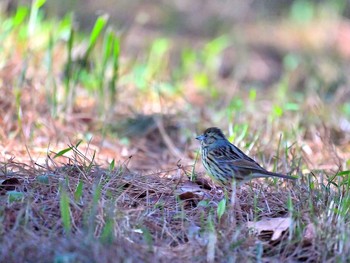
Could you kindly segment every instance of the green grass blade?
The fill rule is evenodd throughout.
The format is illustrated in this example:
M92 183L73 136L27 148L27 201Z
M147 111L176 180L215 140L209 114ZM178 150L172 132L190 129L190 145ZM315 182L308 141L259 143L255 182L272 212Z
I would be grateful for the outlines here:
M109 166L109 171L113 171L115 167L115 159L113 159Z
M53 158L56 158L62 156L66 153L72 150L72 148L70 147L67 148L60 151L56 154L55 155Z
M86 52L84 57L84 61L87 61L88 58L95 45L97 40L106 24L107 24L108 19L108 15L101 15L103 16L99 16L97 19L90 35L89 41L88 48Z
M141 228L143 236L143 238L148 247L149 252L150 251L153 251L153 240L152 235L147 227L144 226L142 227Z
M101 196L101 193L102 187L99 183L95 188L94 190L93 197L93 203L95 206L98 202Z
M200 155L200 150L197 150L195 161L192 167L190 178L190 182L191 180L192 182L196 180L197 176L195 172L195 167Z
M101 70L99 78L99 90L100 100L102 104L102 108L105 104L104 101L105 89L105 85L104 87L105 82L106 72L109 60L112 55L113 41L113 34L112 30L109 29L107 33L104 37L103 46L102 61Z
M68 59L66 64L65 67L65 99L66 97L65 105L65 109L68 110L72 107L73 99L73 94L71 84L72 86L72 78L74 73L73 70L73 62L72 55L73 51L74 35L74 30L72 26L70 29L69 36L67 44L67 55Z
M80 179L78 184L77 185L76 189L74 193L74 198L76 202L80 202L79 201L81 198L83 194L83 186L84 184L82 180Z
M101 236L100 238L102 243L107 244L111 244L113 242L114 238L114 220L111 218L109 218L107 219L102 231Z
M54 73L53 68L54 61L53 57L54 41L54 39L52 32L49 37L48 49L47 56L48 80L50 81L47 81L46 86L47 99L51 107L51 115L56 118L57 114L58 100L57 95L58 95L57 91L58 91Z
M226 208L226 198L223 198L219 203L217 209L217 214L219 221L225 212Z
M31 9L28 26L28 36L31 36L34 32L38 19L39 9L45 4L46 0L33 0L32 2Z
M110 106L112 107L115 103L116 99L117 87L117 83L119 79L119 66L120 46L120 39L118 36L114 36L113 55L112 53L113 63L113 73L112 78L109 84L110 98Z
M71 227L70 208L70 201L68 195L65 190L61 187L60 196L60 206L61 218L63 226L64 229L66 233L70 233L71 231Z
M15 16L14 15L12 22L13 20L13 26L16 27L17 27L22 24L25 19L27 18L29 11L27 7L21 6L17 9Z

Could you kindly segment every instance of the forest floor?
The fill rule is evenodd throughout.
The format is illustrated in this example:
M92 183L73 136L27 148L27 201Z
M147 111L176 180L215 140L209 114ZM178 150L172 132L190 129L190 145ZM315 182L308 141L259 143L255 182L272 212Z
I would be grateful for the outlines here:
M160 32L136 23L120 36L104 24L106 17L100 16L90 34L75 31L70 16L57 21L33 16L33 10L21 7L12 15L0 15L0 91L0 257L3 262L191 262L233 262L245 259L260 262L284 261L327 262L346 262L350 253L349 209L350 205L350 80L348 67L350 30L349 22L340 18L312 20L302 26L288 19L239 25L223 35L211 39L181 35L166 37ZM261 179L247 183L234 192L226 192L207 177L198 157L199 144L194 137L210 126L220 127L232 142L268 169L297 176L297 181Z

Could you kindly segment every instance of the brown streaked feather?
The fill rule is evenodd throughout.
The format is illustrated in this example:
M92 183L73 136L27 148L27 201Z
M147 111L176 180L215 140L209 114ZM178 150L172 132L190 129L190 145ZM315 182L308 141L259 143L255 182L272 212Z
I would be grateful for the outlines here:
M244 159L236 159L231 161L231 165L238 167L244 168L245 169L249 169L258 172L268 172L258 164L256 162L252 162L248 160Z
M263 177L268 177L273 176L288 179L296 179L296 178L282 174L267 171L251 158L245 154L238 148L227 140L220 129L213 127L206 130L203 135L197 137L201 142L202 161L204 166L214 180L218 181L222 184L226 184L232 181L233 178L239 181L247 181L254 178Z

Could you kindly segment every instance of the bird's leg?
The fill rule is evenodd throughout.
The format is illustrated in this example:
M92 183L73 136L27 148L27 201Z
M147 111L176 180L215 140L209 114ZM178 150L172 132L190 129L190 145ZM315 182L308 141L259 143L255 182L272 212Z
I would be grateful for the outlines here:
M233 180L232 183L232 188L231 186L232 191L231 196L231 207L232 207L234 212L237 213L238 220L242 222L243 222L243 215L242 210L240 205L240 201L237 195L237 184L236 180Z

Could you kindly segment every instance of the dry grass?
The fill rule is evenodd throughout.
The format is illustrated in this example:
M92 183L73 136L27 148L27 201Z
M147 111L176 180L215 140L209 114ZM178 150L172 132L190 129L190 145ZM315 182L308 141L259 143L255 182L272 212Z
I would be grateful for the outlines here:
M333 126L316 123L304 124L303 131L298 134L298 142L278 151L278 130L288 130L290 120L297 124L303 121L298 114L279 119L278 125L272 124L261 130L263 121L248 111L239 115L256 124L244 140L253 142L247 146L242 141L237 143L252 155L257 155L265 166L272 170L275 154L279 154L277 170L282 171L292 170L301 177L296 182L272 181L257 181L243 187L237 194L242 210L242 217L229 202L224 214L219 221L217 214L218 203L224 196L223 191L203 179L200 165L196 167L198 180L193 183L189 181L195 156L192 151L198 147L191 138L188 142L176 124L181 118L166 124L164 130L184 159L178 164L179 158L165 141L157 125L140 137L132 139L128 146L116 143L112 136L101 136L91 123L99 123L90 119L77 121L74 112L66 122L52 119L39 105L31 103L31 96L23 96L23 105L28 107L22 120L22 131L14 120L15 106L8 108L9 100L3 100L2 117L12 120L2 127L2 134L14 134L13 138L2 136L2 147L3 159L0 169L0 177L2 184L11 178L18 178L13 187L2 185L0 200L1 238L0 258L7 262L65 262L174 261L175 262L209 261L226 262L246 259L267 262L274 260L315 262L345 260L350 250L346 237L350 235L348 212L348 175L335 176L339 169L345 169L348 156L347 135L341 132L337 137L340 141L336 144L331 140ZM291 217L294 224L277 240L271 241L272 233L268 231L258 235L247 228L244 222L277 217ZM67 148L66 144L77 141L76 130L93 132L94 138L89 144L85 143L67 153L71 157L53 159L54 154L45 147L47 141L58 142L50 144L55 152ZM62 219L62 192L68 193L71 229L67 234ZM32 135L21 132L44 122L43 129L34 129ZM113 170L106 168L113 157L120 162ZM19 200L11 200L10 190L15 190L21 194ZM81 198L75 198L79 181L83 186ZM264 109L265 101L256 101L256 108ZM285 141L296 139L287 132Z
M348 223L346 215L347 211L340 211L342 202L348 202L347 185L335 187L319 179L326 175L322 172L301 176L297 182L271 181L249 183L238 191L238 197L242 210L243 221L230 204L223 217L219 220L216 212L218 203L224 196L223 191L204 180L190 182L188 178L189 172L180 165L175 169L147 175L133 172L127 168L127 163L117 165L113 170L102 168L86 158L77 148L72 147L74 158L65 159L66 165L60 164L48 157L46 166L29 166L11 161L1 164L1 179L18 178L10 185L2 186L1 209L1 258L7 262L21 261L49 262L53 260L61 262L65 260L77 262L154 261L172 261L177 262L204 261L208 259L209 242L214 242L215 250L215 261L224 262L248 258L269 261L273 260L314 262L328 260L333 258L344 259L344 253L338 254L339 249L348 252L350 248L345 241L349 230L343 226ZM286 216L293 217L293 225L277 240L271 241L272 232L257 235L247 229L244 222ZM63 191L68 194L71 225L71 231L65 232L60 208ZM11 200L8 190L15 190L23 194L19 200ZM79 181L83 186L81 196L77 195Z
M132 40L124 39L125 51L121 53L120 78L118 85L118 99L113 106L101 114L99 105L104 105L106 98L97 98L98 91L85 89L84 84L89 85L89 81L76 82L76 97L69 112L62 106L65 102L63 73L66 61L66 46L59 37L52 50L54 63L51 73L41 61L48 50L40 46L47 38L49 26L41 20L43 26L29 44L21 39L18 27L8 34L1 31L7 40L0 54L4 61L0 68L0 257L3 262L211 262L238 262L244 260L262 262L346 262L350 253L349 198L350 132L345 108L350 94L347 88L350 82L345 63L329 58L323 44L318 47L312 62L302 56L313 52L303 46L303 38L288 31L283 22L275 29L283 43L256 37L261 28L250 25L241 32L253 30L254 39L248 38L246 50L240 43L230 43L230 47L217 53L216 40L203 45L203 39L197 40L195 48L186 46L190 60L183 55L179 39L173 40L163 56L149 58L152 52L138 46L139 57L135 57ZM237 189L236 199L207 179L200 163L195 161L198 145L194 140L195 134L212 125L220 126L234 143L269 169L284 172L290 171L300 177L294 182L279 180L256 180ZM271 229L258 233L247 228L246 222L289 217L292 223L274 241ZM52 114L53 105L48 98L52 84L48 79L55 82L58 88L57 115ZM220 68L223 64L224 53L229 59L232 76L221 76ZM98 69L90 69L86 76L99 78ZM136 85L142 77L146 79L144 90ZM144 66L150 73L146 76L137 75ZM131 30L128 38L144 36ZM290 47L284 43L301 43L301 47ZM296 68L284 64L299 62ZM152 68L154 61L159 61L159 67ZM151 44L142 38L142 45ZM337 56L343 56L336 47ZM153 43L165 43L156 39ZM224 198L227 205L222 207ZM98 49L96 57L101 57Z

